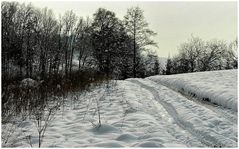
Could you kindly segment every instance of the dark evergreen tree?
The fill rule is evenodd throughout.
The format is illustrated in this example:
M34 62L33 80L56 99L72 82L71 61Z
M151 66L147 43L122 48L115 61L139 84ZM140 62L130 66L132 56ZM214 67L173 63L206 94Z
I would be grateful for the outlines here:
M168 57L166 65L166 75L168 75L172 74L173 64L172 66L172 61L170 57Z

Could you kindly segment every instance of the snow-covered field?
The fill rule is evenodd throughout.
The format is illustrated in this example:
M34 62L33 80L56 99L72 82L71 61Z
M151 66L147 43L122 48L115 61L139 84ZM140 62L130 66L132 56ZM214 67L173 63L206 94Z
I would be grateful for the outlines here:
M237 70L230 70L228 71L218 71L166 76L156 76L144 79L129 79L122 81L118 81L109 88L105 86L98 87L91 91L74 97L69 96L64 107L59 110L51 124L47 129L43 140L42 147L237 147L237 106L229 106L230 101L237 105ZM31 143L33 147L37 147L38 142L35 124L31 120L27 120L12 134L7 145L9 147L30 147L29 139L25 136L31 136ZM210 98L211 101L223 106L218 106L209 102L203 102L197 101L202 98ZM102 126L98 126L97 104L98 102ZM2 134L6 132L11 124L6 125L2 125ZM184 90L180 90L183 86ZM190 95L195 94L195 97ZM185 93L190 92L190 94Z

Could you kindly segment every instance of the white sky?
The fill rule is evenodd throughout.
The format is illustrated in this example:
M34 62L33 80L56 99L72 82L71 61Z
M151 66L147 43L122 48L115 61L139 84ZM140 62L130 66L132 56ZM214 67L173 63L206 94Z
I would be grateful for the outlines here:
M228 42L236 39L237 35L237 2L230 1L228 2L202 2L186 2L188 1L180 2L179 1L173 2L153 1L149 2L143 1L136 2L138 1L116 1L112 2L108 1L103 2L97 1L30 1L26 2L32 2L33 5L37 7L47 7L53 10L53 11L57 17L59 13L62 14L67 10L72 10L79 16L88 16L92 17L93 13L100 7L102 7L112 11L116 13L116 17L117 15L121 20L126 13L128 8L134 6L138 6L144 10L144 15L148 23L150 28L158 34L154 39L158 44L159 48L152 48L157 51L160 57L167 57L170 52L171 56L177 53L177 47L183 42L187 41L187 39L191 37L192 34L201 38L204 40L217 39L224 40Z

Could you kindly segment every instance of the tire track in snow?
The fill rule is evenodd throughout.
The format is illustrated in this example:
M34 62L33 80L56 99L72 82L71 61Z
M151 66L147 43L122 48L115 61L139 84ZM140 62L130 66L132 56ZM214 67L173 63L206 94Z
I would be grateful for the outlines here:
M149 134L149 136L153 133L162 132L162 127L169 134L168 138L172 139L170 143L168 142L169 144L173 142L183 144L189 147L195 146L200 147L205 147L205 145L201 143L198 139L180 127L176 124L175 124L173 119L168 113L165 109L158 101L154 100L154 97L151 92L146 89L145 89L134 83L127 81L131 84L134 84L135 87L140 88L140 93L146 93L144 94L138 94L140 99L138 99L138 104L139 102L141 106L138 110L143 111L143 113L146 113L150 115L157 121L156 123L157 125L152 126L148 129L149 128L145 129L145 135ZM130 91L134 89L135 88L130 88L132 89L127 89ZM140 124L142 122L140 121L135 122ZM160 125L161 129L159 131L158 128ZM137 91L133 93L138 93L138 91ZM175 138L177 140L175 140L171 138Z
M164 83L160 83L153 81L155 80L147 79L149 80L166 87L174 92L179 94L186 98L187 99L193 101L194 103L199 104L203 106L216 113L219 113L221 117L222 117L235 124L237 124L237 112L233 112L233 111L227 108L225 108L219 105L211 103L212 102L203 101L198 98L194 97L191 96L187 94L187 93L172 87L173 86L170 86Z
M159 94L158 93L154 88L143 83L138 80L127 80L140 86L150 91L153 95L156 101L158 101L165 109L169 114L174 119L175 123L183 129L187 131L194 136L203 144L209 147L227 147L232 145L233 148L234 143L230 144L225 144L221 143L221 141L214 137L210 135L205 132L195 129L192 123L186 121L182 119L173 106L169 103L163 100L160 100Z

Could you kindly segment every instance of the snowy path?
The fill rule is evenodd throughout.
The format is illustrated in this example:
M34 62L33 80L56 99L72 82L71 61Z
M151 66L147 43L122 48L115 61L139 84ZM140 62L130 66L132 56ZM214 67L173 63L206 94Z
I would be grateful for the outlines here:
M203 106L189 100L180 94L166 87L156 84L152 81L148 80L130 79L130 81L135 83L139 85L144 88L148 89L154 96L156 101L160 102L167 111L174 119L177 124L178 125L189 132L204 144L210 147L233 147L237 146L237 124L234 124L219 113L216 113Z
M94 115L94 106L91 104L89 108L85 108L83 103L78 105L82 105L73 111L65 111L62 116L60 113L52 126L48 131L45 139L47 142L51 142L55 141L51 147L61 147L65 146L78 147L152 147L186 147L194 146L203 147L204 145L198 141L198 138L193 136L189 133L173 122L172 118L159 102L156 101L150 91L144 89L140 86L134 84L127 81L119 81L118 86L114 89L112 93L104 95L104 100L102 97L102 91L95 92L100 94L101 103L102 125L99 129L92 127L89 121L96 123L97 119ZM94 96L91 92L91 100L86 103L95 104L91 102L98 96ZM54 128L61 128L57 135ZM59 137L59 141L54 140ZM132 92L133 89L136 92ZM87 110L87 114L84 116Z

